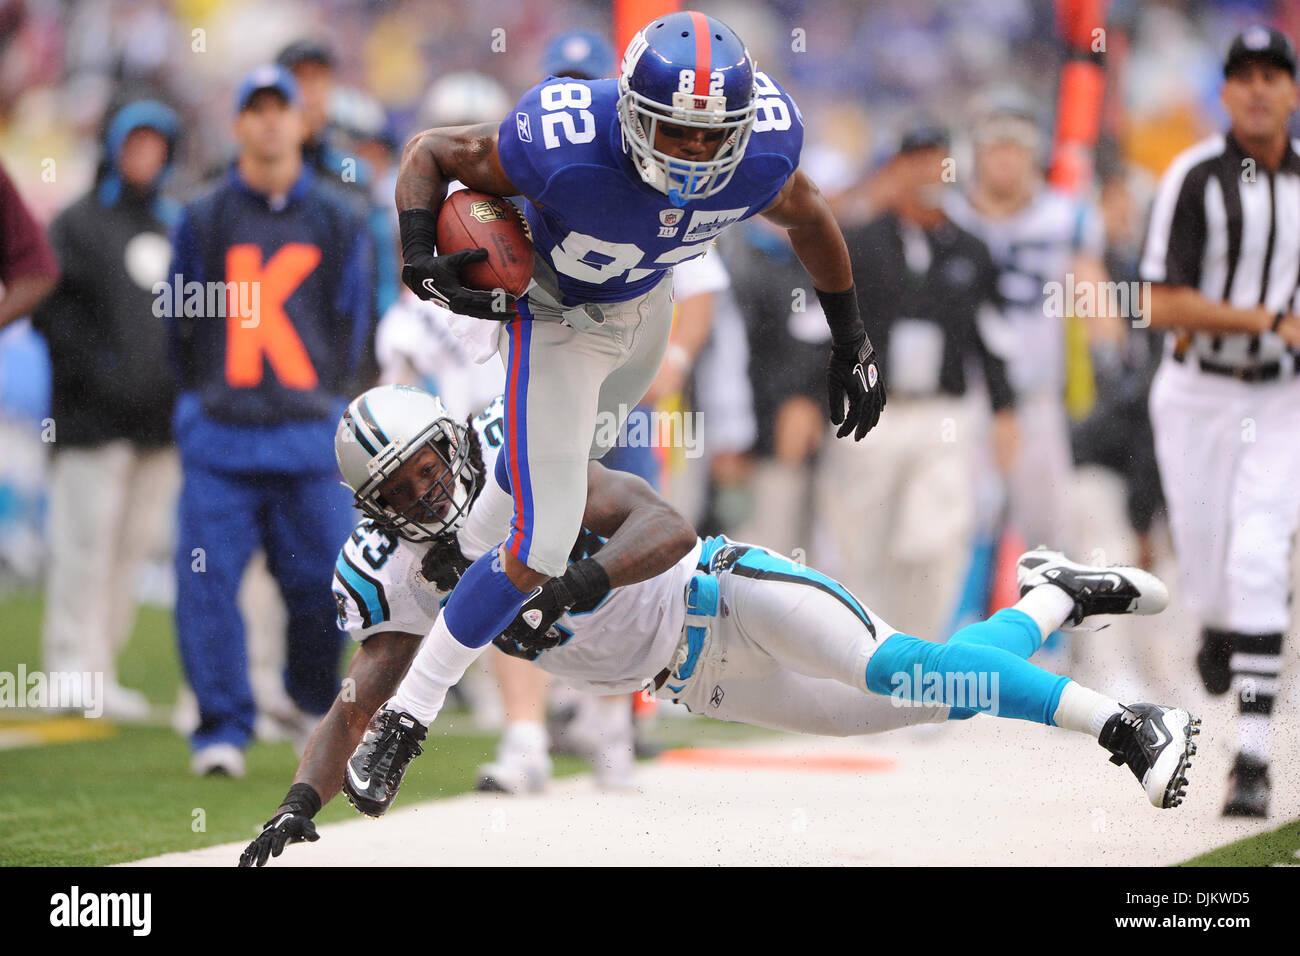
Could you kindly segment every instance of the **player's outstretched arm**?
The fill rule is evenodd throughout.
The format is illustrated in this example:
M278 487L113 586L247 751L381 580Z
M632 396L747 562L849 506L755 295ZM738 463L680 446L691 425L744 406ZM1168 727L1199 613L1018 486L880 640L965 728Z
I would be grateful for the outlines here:
M608 539L595 558L607 574L610 588L620 587L650 579L671 568L694 547L697 537L695 528L644 480L637 476L606 468L595 461L588 464L588 494L583 520L584 526Z
M761 213L765 218L787 229L794 251L809 274L816 289L832 293L843 292L853 288L851 263L847 246L829 205L814 182L800 169L796 169L779 192L775 200Z
M497 125L489 123L471 126L436 128L422 132L409 141L403 153L395 191L403 256L402 280L421 299L438 301L456 313L500 321L513 315L513 297L467 289L460 281L460 271L465 265L486 258L487 250L462 250L442 257L436 254L437 217L451 181L458 180L470 188L503 197L519 193L501 166L497 148Z
M832 334L832 350L827 373L829 412L832 423L838 426L837 437L843 438L852 432L855 441L861 440L877 423L887 400L877 358L860 319L847 244L827 202L813 182L797 168L762 215L787 229L795 253L809 273Z
M562 577L550 579L533 598L524 604L518 616L495 642L502 651L531 660L559 642L550 636L550 628L570 607L592 605L612 589L644 581L670 569L690 551L698 539L694 527L642 479L592 462L588 465L588 494L583 519L584 527L608 539L597 554L570 566Z
M285 799L240 857L240 867L263 866L271 856L279 856L287 844L320 839L311 818L339 792L347 761L359 742L371 717L392 696L420 646L421 636L399 632L381 632L370 636L357 650L339 695L311 737Z

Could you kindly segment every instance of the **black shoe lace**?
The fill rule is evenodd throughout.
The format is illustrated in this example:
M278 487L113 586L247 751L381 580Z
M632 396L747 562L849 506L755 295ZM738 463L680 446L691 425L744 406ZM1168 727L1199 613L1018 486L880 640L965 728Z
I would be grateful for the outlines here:
M1111 762L1117 765L1128 765L1140 779L1149 763L1146 747L1140 737L1140 730L1145 716L1121 704L1122 710L1117 714L1118 724L1102 743L1112 753Z
M400 715L391 711L385 714L382 724L377 730L378 740L368 755L365 770L369 776L384 762L384 757L391 754L387 770L381 774L387 789L391 790L396 778L400 776L413 757L422 754L422 749L412 729L405 728L400 721Z

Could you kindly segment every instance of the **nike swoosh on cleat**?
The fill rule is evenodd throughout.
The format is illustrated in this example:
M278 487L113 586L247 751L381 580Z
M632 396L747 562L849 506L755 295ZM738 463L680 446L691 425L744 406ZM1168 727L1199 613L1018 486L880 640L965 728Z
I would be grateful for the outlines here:
M350 762L347 767L348 778L355 788L361 791L365 791L368 787L371 779L368 777L363 778L357 775L353 767Z
M1153 722L1152 729L1155 733L1157 738L1153 746L1157 748L1163 747L1172 739L1167 730L1160 724Z

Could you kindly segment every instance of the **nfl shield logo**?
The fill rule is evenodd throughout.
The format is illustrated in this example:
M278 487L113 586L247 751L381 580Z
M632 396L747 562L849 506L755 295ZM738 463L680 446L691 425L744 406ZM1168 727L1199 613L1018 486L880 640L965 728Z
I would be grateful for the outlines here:
M659 216L661 225L670 227L678 225L681 221L684 215L683 211L679 209L668 209L660 212Z
M527 611L523 614L523 618L526 624L532 629L536 629L542 620L543 612L538 608L534 608Z

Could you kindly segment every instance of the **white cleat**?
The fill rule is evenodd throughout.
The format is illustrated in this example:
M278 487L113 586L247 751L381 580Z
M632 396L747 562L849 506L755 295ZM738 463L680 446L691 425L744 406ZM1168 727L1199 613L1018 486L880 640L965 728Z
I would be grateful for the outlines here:
M197 776L226 776L234 778L241 778L245 776L246 768L243 751L237 746L226 743L217 743L200 748L194 753L191 764L191 771Z
M1078 626L1086 618L1101 614L1132 614L1151 615L1161 613L1169 604L1168 589L1160 579L1143 569L1127 566L1099 567L1071 561L1061 552L1039 547L1022 555L1017 563L1017 578L1021 597L1033 588L1045 584L1052 584L1062 589L1074 599L1074 611L1065 624Z
M1100 744L1112 753L1111 762L1121 766L1127 765L1141 783L1151 803L1158 808L1172 808L1180 805L1185 797L1188 780L1186 774L1191 765L1190 758L1197 753L1197 745L1191 738L1200 733L1200 721L1185 710L1144 703L1139 703L1126 707L1107 721L1099 737Z
M497 761L480 766L476 789L483 792L493 792L510 794L535 793L544 791L552 778L552 762L544 752L539 756L511 754L504 755Z

